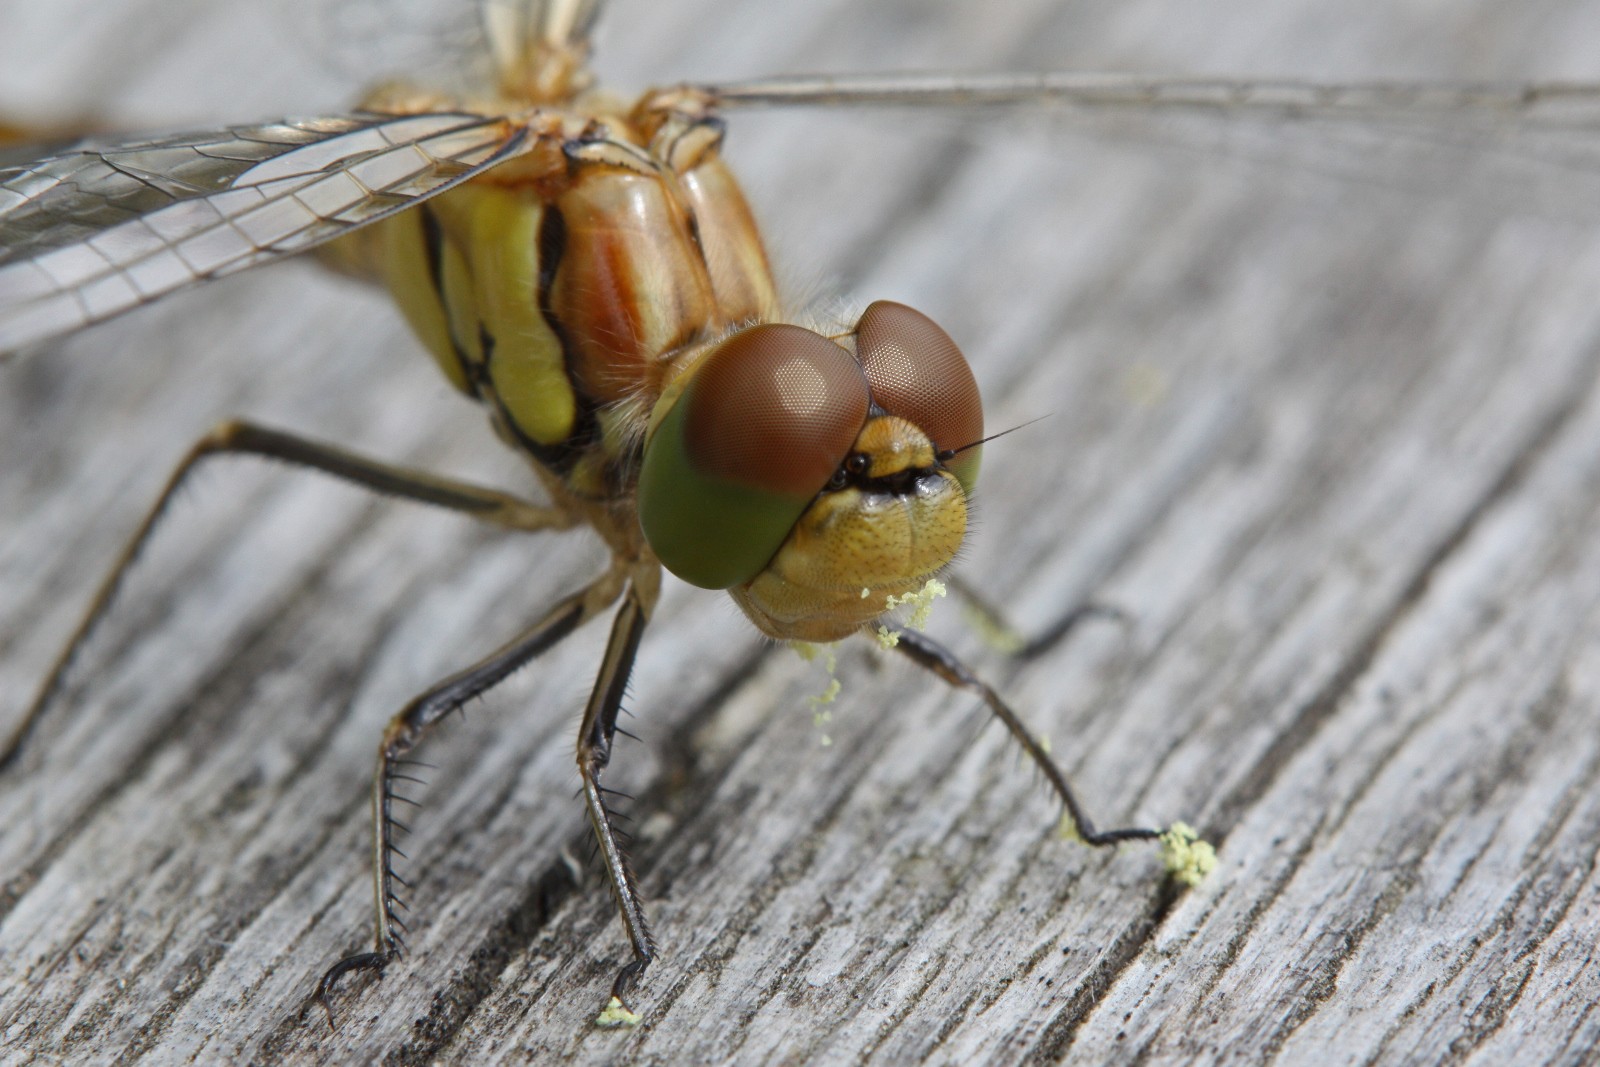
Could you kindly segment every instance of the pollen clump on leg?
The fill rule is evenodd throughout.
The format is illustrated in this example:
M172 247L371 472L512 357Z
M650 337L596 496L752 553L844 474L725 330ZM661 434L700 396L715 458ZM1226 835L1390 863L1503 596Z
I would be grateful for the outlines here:
M912 612L904 624L908 627L919 631L925 629L931 616L933 601L948 594L946 586L936 579L929 579L920 590L899 596L891 595L885 598L885 613L901 607L912 607ZM877 627L876 635L879 642L885 649L893 649L898 644L899 634L882 624Z
M641 1015L628 1009L619 998L613 996L605 1008L594 1020L594 1025L601 1028L614 1029L630 1029L639 1025L642 1021Z
M1163 862L1166 870L1175 880L1191 888L1197 886L1215 869L1217 860L1215 847L1200 838L1195 830L1186 823L1176 822L1160 836Z

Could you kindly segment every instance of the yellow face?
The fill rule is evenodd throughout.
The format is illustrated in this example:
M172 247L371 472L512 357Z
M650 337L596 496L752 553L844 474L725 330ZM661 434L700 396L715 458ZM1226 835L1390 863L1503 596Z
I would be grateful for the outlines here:
M952 560L964 537L968 513L965 489L954 475L938 466L934 445L919 427L900 417L884 416L869 420L851 451L861 469L843 488L822 492L806 510L767 567L749 581L729 591L758 628L774 638L818 642L840 640L883 614L888 598L913 592Z
M850 335L838 340L788 324L758 326L736 333L702 356L663 396L649 437L638 485L639 517L649 543L668 570L705 588L726 588L761 631L781 640L838 640L884 614L889 597L911 593L952 560L965 535L968 495L977 476L982 425L981 403L973 375L955 343L926 317L902 305L882 302L869 306Z

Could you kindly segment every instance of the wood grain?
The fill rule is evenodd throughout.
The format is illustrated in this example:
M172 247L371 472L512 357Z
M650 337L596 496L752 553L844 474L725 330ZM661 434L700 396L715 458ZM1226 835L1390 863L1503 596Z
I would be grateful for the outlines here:
M827 679L786 651L763 645L725 599L674 585L645 644L614 782L637 795L635 855L663 951L641 988L645 1025L619 1034L589 1025L626 951L573 794L572 732L604 638L599 627L498 691L423 753L437 765L410 838L414 955L339 997L336 1033L307 999L321 970L368 938L367 777L381 724L412 692L488 650L601 563L581 534L528 542L247 461L208 468L176 511L23 763L0 781L0 1059L9 1062L1152 1063L1585 1063L1599 1040L1600 834L1600 405L1600 235L1588 224L1595 174L1551 162L1529 210L1517 182L1477 181L1499 150L1384 153L1337 131L1281 165L1275 133L1137 129L1096 138L1057 118L734 115L729 144L795 292L905 299L941 320L977 364L993 427L1050 417L988 450L976 532L962 566L1028 634L1045 635L1086 598L1119 606L1130 621L1082 625L1020 661L986 650L948 609L934 623L1053 743L1094 812L1107 822L1195 821L1221 848L1220 870L1193 892L1166 887L1150 850L1093 853L1056 839L1050 798L972 702L863 647L844 654L827 747L807 701ZM235 413L437 469L519 488L529 483L374 296L291 263L183 295L0 369L0 725L13 722L111 557L189 440ZM616 0L601 39L600 69L617 86L800 70L1094 68L1315 76L1594 77L1600 4L1267 0L939 5ZM321 44L308 0L281 9L181 0L0 5L0 101L33 122L95 114L128 129L199 125L337 108L375 74Z

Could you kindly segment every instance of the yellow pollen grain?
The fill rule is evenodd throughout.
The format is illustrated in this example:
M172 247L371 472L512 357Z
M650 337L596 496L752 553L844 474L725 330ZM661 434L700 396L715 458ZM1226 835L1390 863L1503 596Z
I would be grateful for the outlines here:
M1160 836L1164 866L1169 874L1177 881L1189 887L1196 887L1210 873L1215 869L1217 859L1214 847L1198 837L1197 832L1187 824L1178 821Z
M628 1009L617 997L613 996L606 1007L594 1020L594 1026L610 1029L637 1027L642 1021L642 1016Z
M914 609L905 623L908 628L919 630L925 629L931 616L933 600L947 595L947 588L936 579L928 579L920 590L900 596L886 596L884 611L888 612L900 607L910 606ZM898 644L899 634L880 624L877 628L876 637L884 649L892 649Z
M807 642L796 641L788 643L802 659L810 663L820 656L824 657L824 668L829 676L829 682L823 692L807 697L807 702L813 709L813 724L819 733L819 745L826 748L832 744L832 737L825 731L832 720L832 714L824 708L835 701L842 690L842 685L836 676L837 656L832 645L819 645Z

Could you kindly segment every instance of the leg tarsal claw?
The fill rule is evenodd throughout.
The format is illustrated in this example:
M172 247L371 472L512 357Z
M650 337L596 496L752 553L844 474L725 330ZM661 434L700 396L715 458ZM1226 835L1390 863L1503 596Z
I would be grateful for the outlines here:
M326 1015L331 1029L337 1029L331 1006L331 997L339 982L350 972L367 970L375 972L377 978L381 978L387 965L399 954L392 948L388 950L358 953L340 960L326 971L318 984L315 997Z

